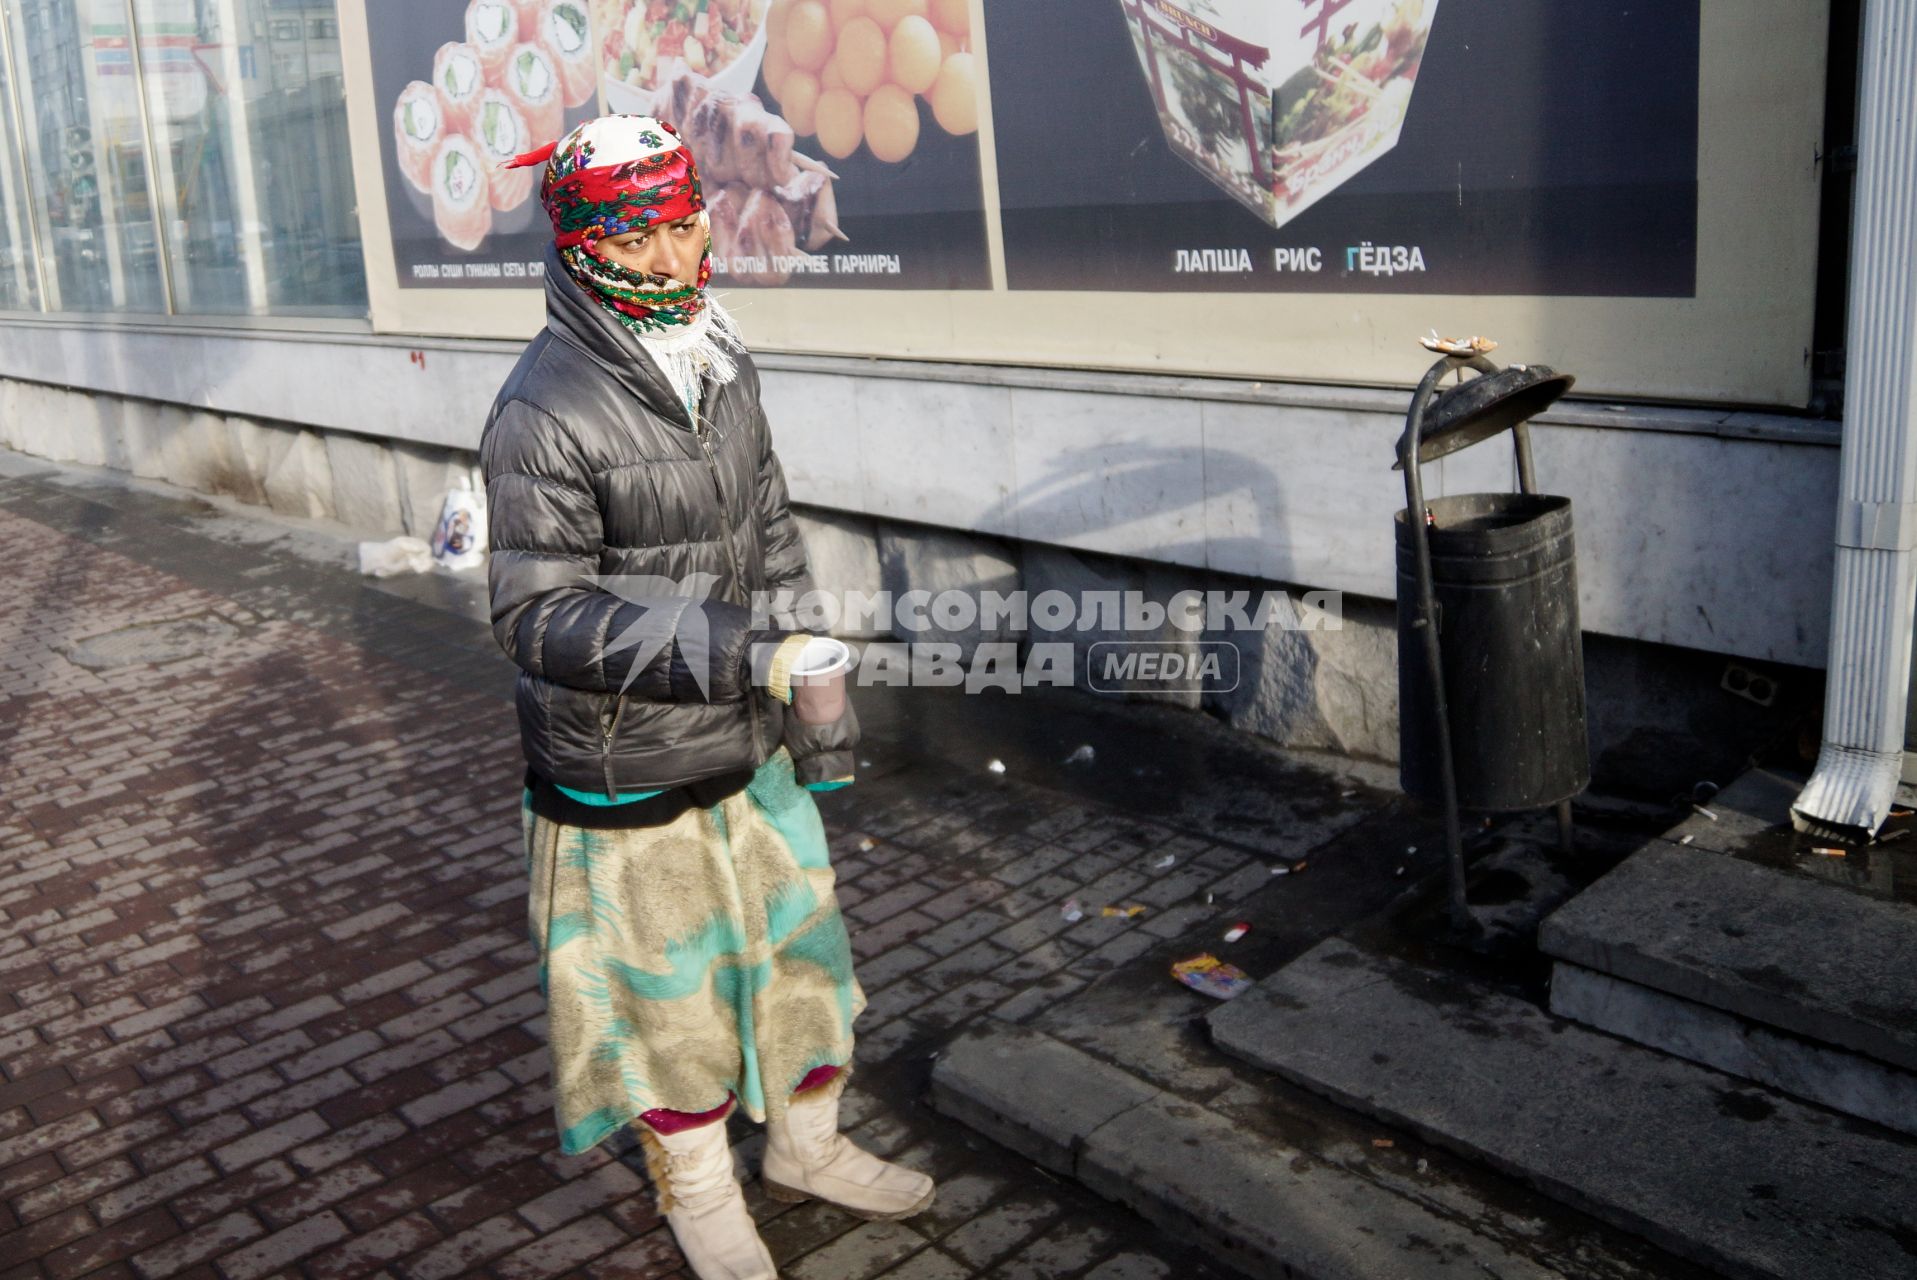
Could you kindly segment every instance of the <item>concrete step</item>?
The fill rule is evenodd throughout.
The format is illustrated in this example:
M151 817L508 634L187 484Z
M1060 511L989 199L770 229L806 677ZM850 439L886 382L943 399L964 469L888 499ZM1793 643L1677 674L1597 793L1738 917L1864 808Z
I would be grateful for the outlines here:
M1195 1104L1044 1033L1018 1025L986 1023L970 1030L943 1051L932 1075L934 1108L1061 1175L1073 1178L1258 1280L1653 1280L1673 1274L1633 1249L1613 1250L1589 1231L1564 1231L1482 1197L1474 1184L1413 1155L1347 1139L1327 1142L1322 1131L1292 1140L1264 1121L1263 1108Z
M1656 840L1546 920L1540 931L1540 948L1557 961L1551 1007L1559 1014L1891 1127L1917 1135L1917 908L1716 852Z
M1492 1166L1564 1202L1738 1280L1858 1280L1917 1275L1917 1143L1694 1064L1557 1019L1531 1003L1462 978L1331 939L1210 1016L1218 1045L1313 1092Z
M1553 971L1550 1000L1552 1013L1630 1040L1765 1085L1830 1108L1917 1137L1917 1076L1867 1058L1745 1020L1709 1007L1561 961Z

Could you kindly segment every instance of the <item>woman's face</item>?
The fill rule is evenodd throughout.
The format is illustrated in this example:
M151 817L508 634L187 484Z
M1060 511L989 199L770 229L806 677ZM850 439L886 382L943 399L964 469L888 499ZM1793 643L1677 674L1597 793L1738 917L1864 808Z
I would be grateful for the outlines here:
M673 222L598 240L595 247L599 255L630 270L666 277L686 286L695 285L706 238L703 212Z

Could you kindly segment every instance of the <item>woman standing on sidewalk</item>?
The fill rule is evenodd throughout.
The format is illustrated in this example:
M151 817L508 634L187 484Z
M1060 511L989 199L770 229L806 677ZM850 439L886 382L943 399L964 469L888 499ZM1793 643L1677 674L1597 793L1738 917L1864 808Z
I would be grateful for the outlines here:
M560 1147L577 1154L631 1123L637 1128L670 1226L701 1280L763 1280L776 1272L743 1204L722 1122L735 1105L770 1127L762 1181L774 1199L824 1198L868 1219L908 1217L931 1203L932 1180L864 1153L837 1133L838 1100L852 1058L852 1020L863 1007L812 790L849 783L858 729L849 706L825 724L794 715L790 675L810 637L754 624L752 593L806 588L805 556L759 398L758 377L730 319L709 295L710 238L695 161L667 123L623 115L585 122L559 143L514 162L546 165L540 192L556 231L544 272L548 319L500 391L480 442L492 533L489 578L493 632L520 669L516 699L527 772L521 814L532 889L529 915L547 997Z

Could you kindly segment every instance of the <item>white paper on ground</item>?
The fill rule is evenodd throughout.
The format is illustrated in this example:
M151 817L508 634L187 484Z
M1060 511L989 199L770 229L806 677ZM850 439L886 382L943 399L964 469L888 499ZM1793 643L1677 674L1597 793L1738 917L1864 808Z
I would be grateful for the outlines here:
M383 578L406 573L431 572L435 563L431 548L425 540L409 536L401 536L383 542L364 541L357 543L360 573Z

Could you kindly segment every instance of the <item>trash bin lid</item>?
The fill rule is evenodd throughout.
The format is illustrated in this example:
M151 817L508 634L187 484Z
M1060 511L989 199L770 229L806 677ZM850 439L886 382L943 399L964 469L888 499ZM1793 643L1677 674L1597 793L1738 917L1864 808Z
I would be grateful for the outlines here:
M1437 393L1424 414L1418 461L1426 463L1464 449L1528 420L1543 412L1570 389L1575 380L1571 374L1562 374L1543 364L1510 366L1463 382ZM1402 461L1394 463L1393 470L1402 469Z

